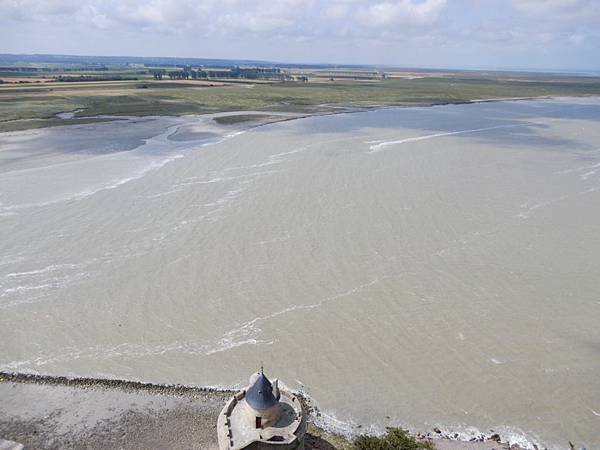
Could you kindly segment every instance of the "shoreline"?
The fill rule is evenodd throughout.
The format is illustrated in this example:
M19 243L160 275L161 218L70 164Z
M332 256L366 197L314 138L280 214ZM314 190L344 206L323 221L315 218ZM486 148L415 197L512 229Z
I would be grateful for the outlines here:
M26 448L34 442L41 448L51 448L66 435L60 431L60 425L69 425L71 434L68 439L91 439L90 430L94 439L113 441L119 438L135 439L128 444L137 449L136 440L144 441L148 434L139 433L133 436L119 428L116 436L112 431L116 423L121 423L127 428L130 421L136 422L135 428L153 421L158 413L178 416L185 415L187 421L201 422L202 426L188 432L198 434L197 439L207 448L213 448L216 438L216 418L226 399L235 393L236 389L176 384L160 384L147 382L107 378L59 376L30 373L0 371L0 393L10 390L16 398L3 399L4 406L8 408L0 422L0 438L12 440L25 444ZM468 440L458 440L458 433L445 433L435 426L430 432L410 433L420 440L433 442L439 450L478 450L505 449L522 450L521 446L502 441L498 434L481 435ZM353 436L343 436L318 425L316 420L321 414L310 398L301 392L297 392L308 415L309 431L307 438L307 449L349 449ZM96 416L101 417L95 425L99 425L102 431L94 431L85 426L73 422L73 417ZM96 404L104 405L111 413L109 418L96 411ZM33 414L26 421L16 411L21 407ZM119 400L132 395L133 400L129 403ZM162 408L156 406L156 398L165 404ZM82 410L74 410L73 401ZM88 443L92 448L104 448ZM196 417L197 409L204 411ZM61 421L61 415L70 416ZM37 397L35 404L30 398ZM54 421L45 421L52 416ZM169 439L168 432L163 438ZM364 428L359 424L357 430Z
M489 98L466 100L414 103L402 102L395 104L345 105L324 104L314 106L319 107L326 106L332 110L315 111L279 110L228 110L191 114L187 113L177 114L153 114L143 115L119 114L83 116L76 116L80 112L85 112L85 107L68 111L61 111L50 116L42 118L35 117L4 120L0 120L0 124L25 124L24 128L18 127L12 130L0 131L0 134L56 127L110 122L153 117L176 117L195 116L201 118L213 116L213 118L226 116L266 114L272 117L255 120L249 120L236 123L240 125L257 122L245 129L252 129L271 124L312 117L365 112L397 108L425 108L439 106L466 105L488 103L545 100L550 100L565 97L557 95L545 95L541 96L495 98ZM595 95L566 96L566 97L581 98L594 97ZM216 122L214 124L226 127L232 126L228 124L223 125ZM32 124L29 128L26 124Z

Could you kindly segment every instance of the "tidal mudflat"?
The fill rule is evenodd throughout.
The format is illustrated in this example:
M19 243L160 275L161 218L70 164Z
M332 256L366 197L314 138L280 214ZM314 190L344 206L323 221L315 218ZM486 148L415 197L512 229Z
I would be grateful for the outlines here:
M147 118L0 134L0 364L0 370L229 387L240 386L261 363L290 386L308 394L321 409L320 424L348 433L382 430L387 425L400 425L419 432L439 428L464 438L493 429L508 441L563 449L569 441L592 448L600 446L600 361L598 357L600 308L600 99L566 99L393 109L299 119L248 129L216 125L205 117Z

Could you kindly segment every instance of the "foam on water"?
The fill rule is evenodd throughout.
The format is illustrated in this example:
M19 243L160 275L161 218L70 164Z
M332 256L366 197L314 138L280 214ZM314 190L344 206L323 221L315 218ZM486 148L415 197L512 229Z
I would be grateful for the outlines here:
M515 427L501 426L492 427L489 432L484 432L477 428L472 426L458 424L445 426L441 425L433 426L429 429L416 429L405 424L394 423L393 426L398 426L415 434L427 435L433 439L440 438L466 442L487 440L493 434L498 434L502 442L511 445L516 445L520 448L527 450L535 450L541 448L554 448L554 447L541 444L539 438ZM317 426L329 432L343 436L348 439L352 439L360 435L383 435L390 424L376 423L364 424L352 418L341 419L335 411L321 410L318 401L305 391L305 387L295 390L306 399L311 408L315 409L310 419ZM434 432L434 428L441 432Z
M82 189L75 186L72 187L70 192L64 192L60 195L42 202L27 202L14 204L10 204L6 206L0 206L0 213L12 215L23 209L49 206L70 201L79 201L103 191L115 189L125 184L143 177L152 171L157 170L169 163L185 156L181 154L176 154L167 156L162 159L152 161L141 167L136 168L126 176L102 181L95 185L86 187ZM89 164L88 160L85 164ZM79 162L72 164L80 164Z
M520 127L531 125L531 123L519 123L521 124L502 125L473 129L462 130L425 135L389 141L382 141L369 146L369 153L376 153L383 150L387 147L419 141L432 139L436 138L456 135L476 133L500 129ZM375 141L366 141L365 143L377 142Z

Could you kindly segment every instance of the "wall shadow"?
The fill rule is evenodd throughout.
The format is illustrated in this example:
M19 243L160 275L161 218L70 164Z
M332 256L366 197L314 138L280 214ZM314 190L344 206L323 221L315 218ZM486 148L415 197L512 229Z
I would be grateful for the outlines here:
M328 441L323 438L319 436L316 436L308 432L305 438L305 450L336 450L336 447Z

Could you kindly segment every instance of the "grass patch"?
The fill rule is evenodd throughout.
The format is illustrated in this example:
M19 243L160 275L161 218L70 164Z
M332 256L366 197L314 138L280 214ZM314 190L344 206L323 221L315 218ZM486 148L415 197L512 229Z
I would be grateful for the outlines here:
M252 121L256 121L266 119L275 118L276 116L261 114L245 114L241 115L232 115L216 117L213 120L218 123L223 125L227 125L240 123Z
M83 124L101 122L109 122L119 119L97 118L71 119L49 118L51 119L16 120L18 121L0 122L0 132L5 132L20 131L30 129L35 129L59 126Z
M526 79L515 79L489 76L469 77L457 74L452 76L405 79L391 79L375 82L356 81L296 83L292 82L231 84L210 86L149 80L144 82L146 89L138 89L140 82L44 83L43 87L26 89L6 86L0 87L0 122L18 119L35 118L39 119L50 118L57 112L84 109L77 117L88 117L101 114L114 115L175 115L238 111L262 111L307 113L329 111L336 107L360 107L377 105L390 106L460 103L489 98L509 98L518 97L600 95L600 78L530 76ZM237 119L222 119L229 124L247 120L241 117Z
M388 428L387 432L384 436L378 437L362 435L354 439L351 448L354 450L435 450L435 445L427 441L419 441L414 437L410 435L407 431L400 428Z

